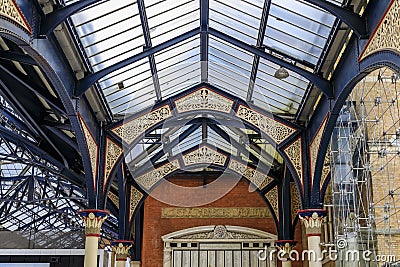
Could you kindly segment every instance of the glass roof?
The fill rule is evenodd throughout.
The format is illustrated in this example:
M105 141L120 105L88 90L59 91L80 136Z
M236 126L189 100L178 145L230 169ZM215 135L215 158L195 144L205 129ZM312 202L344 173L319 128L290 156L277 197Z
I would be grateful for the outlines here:
M337 20L332 14L301 0L272 0L268 14L264 12L268 5L264 0L243 0L232 1L224 0L208 0L208 12L201 12L201 0L143 0L144 8L140 9L137 1L127 0L104 0L72 16L70 22L75 30L87 61L94 73L155 46L162 46L166 42L191 30L200 28L202 19L200 14L207 14L208 26L249 45L259 47L267 53L312 72L317 72L333 28ZM121 69L115 71L98 81L99 89L104 95L113 114L134 113L146 107L152 106L155 102L177 94L182 91L205 80L214 85L245 100L251 100L256 105L277 114L293 118L301 106L302 100L310 88L309 81L290 70L290 77L283 80L275 79L274 74L279 66L224 41L209 33L206 40L199 36L184 40L173 46L166 46L160 51ZM202 67L201 59L207 58L206 68ZM343 1L330 0L334 4L341 5ZM74 1L64 1L68 5ZM203 44L209 49L201 49ZM202 55L201 51L206 51L207 55Z

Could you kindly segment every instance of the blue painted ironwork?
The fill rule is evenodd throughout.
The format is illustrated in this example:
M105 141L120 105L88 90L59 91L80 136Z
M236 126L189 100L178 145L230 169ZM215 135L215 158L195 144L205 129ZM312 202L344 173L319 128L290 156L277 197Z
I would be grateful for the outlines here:
M209 0L200 0L200 25L201 29L200 38L200 49L201 71L201 81L204 82L208 82L208 64L209 36L207 32L209 25Z
M40 30L40 35L44 35L47 36L51 34L55 28L74 14L91 5L101 1L102 0L81 0L56 10L46 15L44 19L42 20Z
M36 61L35 61L29 56L21 53L8 51L2 50L0 50L0 59L3 59L11 61L15 61L23 64L32 65L37 65Z
M267 25L268 17L272 0L265 0L264 3L262 15L257 39L256 47L261 48L264 42L265 33ZM256 81L257 73L259 65L260 57L259 55L254 55L249 85L246 99L247 101L251 101L253 95L255 82Z
M194 36L200 33L200 28L195 29L185 33L167 41L163 43L144 50L143 52L136 55L128 58L120 62L92 74L90 74L83 79L78 82L77 87L75 91L75 96L81 96L91 86L97 81L103 77L119 69L138 61L163 50L167 48L177 44Z
M333 87L331 83L327 80L322 77L308 71L292 64L282 59L278 58L244 42L226 34L210 27L208 30L210 34L222 40L232 44L251 53L281 66L285 68L295 72L307 79L320 89L327 97L332 98L333 96Z
M329 12L334 15L346 24L360 37L365 38L369 35L368 34L366 24L366 20L346 7L340 7L336 5L326 1L320 0L305 0L305 1L321 8Z

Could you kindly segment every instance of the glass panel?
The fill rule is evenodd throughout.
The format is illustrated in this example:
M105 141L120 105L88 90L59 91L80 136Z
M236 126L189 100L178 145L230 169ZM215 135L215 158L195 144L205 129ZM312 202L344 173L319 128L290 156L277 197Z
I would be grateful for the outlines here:
M145 1L149 28L153 46L161 43L195 28L200 26L200 14L198 1L192 0L166 0L162 1Z

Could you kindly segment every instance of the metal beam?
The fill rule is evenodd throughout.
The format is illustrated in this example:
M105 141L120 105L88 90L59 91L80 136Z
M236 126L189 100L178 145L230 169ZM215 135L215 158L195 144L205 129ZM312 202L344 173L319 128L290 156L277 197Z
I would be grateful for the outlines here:
M137 3L139 11L143 33L145 41L145 48L143 49L149 49L153 46L152 45L149 26L145 8L144 0L138 0ZM148 57L150 68L152 75L153 83L157 100L157 101L161 101L162 99L161 91L160 86L158 74L156 66L154 54L150 54Z
M183 34L173 38L165 42L150 48L138 54L128 58L108 67L103 69L100 71L90 74L78 82L75 92L75 96L80 96L86 92L89 88L91 86L97 81L103 77L119 69L136 62L145 58L152 54L154 54L188 39L200 33L200 27L195 29L187 32Z
M206 84L208 81L208 57L209 37L208 32L207 32L209 24L209 0L200 0L200 23L201 27L200 40L200 49L201 71L201 82L205 82Z
M266 0L264 1L263 12L261 18L259 31L258 32L258 36L256 45L257 47L261 47L263 45L265 34L268 18L269 13L272 0ZM253 95L255 82L257 74L259 63L260 58L258 55L254 55L251 74L248 89L246 101L251 101Z
M286 61L263 51L258 48L248 44L231 36L212 28L209 28L209 33L218 38L222 40L238 47L249 52L259 56L265 59L283 67L292 71L306 78L316 86L329 98L333 98L334 94L333 93L333 87L329 81L318 75L305 70Z
M58 168L61 174L64 173L64 170L69 170L69 171L65 172L68 174L68 181L72 183L77 185L82 186L82 178L68 169L66 169L64 165L47 153L38 147L33 143L18 135L12 132L6 128L0 125L0 137L4 139L9 142L13 143L20 146L22 145L35 155L39 156L40 158L45 160L53 165Z
M0 59L3 59L11 61L15 61L23 64L30 65L37 65L36 61L29 56L24 54L10 51L0 50Z
M362 17L350 10L345 8L346 7L341 7L327 1L317 0L303 0L306 2L310 3L323 9L335 16L346 24L356 33L358 37L366 38L368 34L366 25L366 21Z
M192 125L187 129L183 132L176 138L168 144L160 151L154 155L151 159L138 168L135 172L135 176L141 175L142 174L146 172L154 166L155 162L161 158L162 156L166 154L180 143L189 136L201 126L201 122L200 124L194 124Z
M56 10L46 15L45 16L41 23L40 31L40 35L45 36L49 36L47 35L51 34L56 27L67 19L72 15L93 4L99 2L103 1L101 0L81 0L62 8Z

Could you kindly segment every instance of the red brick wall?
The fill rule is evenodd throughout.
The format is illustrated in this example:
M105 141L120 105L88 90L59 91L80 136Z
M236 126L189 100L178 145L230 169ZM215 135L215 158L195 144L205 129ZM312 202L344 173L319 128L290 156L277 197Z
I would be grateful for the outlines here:
M209 225L233 225L258 229L271 233L277 234L274 222L272 218L260 219L249 218L243 219L230 219L194 218L190 219L170 218L161 218L161 209L167 207L172 207L169 205L161 202L149 196L144 203L144 231L143 236L142 267L155 267L162 266L163 258L163 243L161 237L166 234L180 230L193 227ZM212 203L202 206L205 207L266 207L265 202L257 192L249 192L249 184L242 180L226 195ZM175 184L187 186L201 186L203 181L192 179L188 177L184 179L180 178L168 179ZM170 183L164 182L159 185L156 189L159 193L161 191L171 194L175 194L171 191ZM173 197L185 199L197 197L181 193ZM296 233L297 237L301 240L301 233Z

